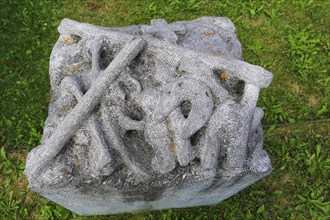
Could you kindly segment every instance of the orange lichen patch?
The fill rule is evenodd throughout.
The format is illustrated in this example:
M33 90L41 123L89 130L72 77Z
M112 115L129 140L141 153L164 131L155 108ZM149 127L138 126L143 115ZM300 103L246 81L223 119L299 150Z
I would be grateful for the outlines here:
M65 77L69 76L73 76L73 72L68 72L63 76Z
M169 136L171 143L174 141L174 137L175 137L173 130L169 130Z
M220 54L218 53L214 53L213 56L220 56Z
M175 145L171 145L170 148L171 151L176 151L176 147L177 148Z
M78 67L77 66L73 66L72 69L73 71L77 71L78 69Z
M220 96L216 96L215 99L216 103L220 103Z
M229 78L227 77L230 75L227 75L229 74L224 72L220 74L220 78L223 79Z
M74 135L73 138L73 140L77 141L78 140L78 136L76 135Z
M70 38L65 38L63 41L64 44L67 44L70 40Z
M204 36L211 36L215 34L214 32L204 32L204 34L203 32Z

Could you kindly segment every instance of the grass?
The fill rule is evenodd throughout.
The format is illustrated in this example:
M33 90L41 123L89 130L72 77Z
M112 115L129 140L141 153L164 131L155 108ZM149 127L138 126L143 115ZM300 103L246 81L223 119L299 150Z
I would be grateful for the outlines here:
M329 169L330 165L330 44L329 40L330 4L325 0L302 0L286 1L282 0L240 1L201 1L193 0L181 1L177 0L159 1L105 1L100 0L76 1L22 1L2 0L0 4L0 120L0 219L329 219L330 215ZM27 151L39 144L42 133L43 124L47 114L49 95L48 63L51 50L58 36L56 28L63 17L67 17L78 21L107 26L122 26L147 23L153 18L164 18L169 22L194 19L204 15L229 17L236 25L239 38L242 42L245 61L259 65L273 72L274 80L269 88L262 90L258 103L264 110L265 141L264 146L271 157L274 169L271 175L223 202L213 206L177 209L98 217L81 217L52 202L45 199L27 189L27 181L23 173Z

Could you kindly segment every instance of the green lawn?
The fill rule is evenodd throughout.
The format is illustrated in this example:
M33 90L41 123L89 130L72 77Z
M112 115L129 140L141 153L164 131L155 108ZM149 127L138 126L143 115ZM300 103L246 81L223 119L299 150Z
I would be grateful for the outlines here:
M256 1L232 0L224 1L170 0L166 1L102 0L75 1L45 0L41 1L25 0L0 0L0 171L0 219L235 219L330 219L330 39L330 2L326 0L264 0ZM81 217L43 198L27 189L27 181L23 173L27 151L38 145L42 132L43 125L46 118L49 99L49 91L48 64L51 50L59 35L56 28L64 17L101 26L123 26L135 24L147 24L153 18L164 18L169 22L194 19L204 15L213 16L224 16L230 18L236 26L238 35L243 45L244 58L246 62L261 66L274 73L274 80L269 88L262 90L258 104L265 112L263 123L265 130L265 148L272 158L273 170L271 175L244 190L223 202L213 206L145 212L101 217Z

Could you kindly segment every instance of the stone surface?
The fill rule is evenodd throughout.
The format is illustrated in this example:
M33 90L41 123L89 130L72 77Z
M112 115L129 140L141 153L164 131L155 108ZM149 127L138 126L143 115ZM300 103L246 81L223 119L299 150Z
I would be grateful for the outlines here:
M263 149L263 133L260 121L264 112L256 106L260 88L268 87L272 79L272 74L263 68L243 62L241 45L237 38L234 25L228 18L218 17L204 17L191 21L182 21L169 24L163 19L152 20L150 25L139 25L117 28L104 28L64 19L59 27L60 36L52 51L50 62L51 101L41 144L29 153L25 173L28 177L30 188L49 199L77 213L86 215L119 213L124 212L215 204L227 198L270 173L271 167L269 157Z

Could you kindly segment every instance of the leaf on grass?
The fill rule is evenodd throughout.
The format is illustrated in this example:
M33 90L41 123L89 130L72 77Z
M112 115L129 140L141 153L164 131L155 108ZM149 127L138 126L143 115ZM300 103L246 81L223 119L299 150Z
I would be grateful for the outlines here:
M281 170L281 171L285 169L286 167L286 165L284 165L278 169Z
M298 198L302 201L304 202L308 200L302 196L298 194L297 193Z
M265 191L253 191L252 194L257 195L266 196L266 195Z
M295 124L295 119L291 118L288 118L289 123L293 124L294 122Z
M6 160L6 153L4 147L1 147L0 154L0 155L2 159Z
M326 205L324 206L316 204L315 205L315 206L322 210L325 214L329 214L330 212L330 205Z
M283 194L283 191L279 190L276 190L273 194L277 196L279 196Z
M4 185L6 189L12 182L12 179L11 178L7 178L6 180L5 178Z
M316 158L318 159L320 154L321 148L321 144L317 144L316 147Z
M322 105L322 108L317 111L316 117L318 117L328 112L328 109L326 104Z
M5 175L7 175L13 172L13 170L9 170L11 169L5 171Z
M265 211L265 206L263 205L259 207L257 213L257 214L262 213Z

